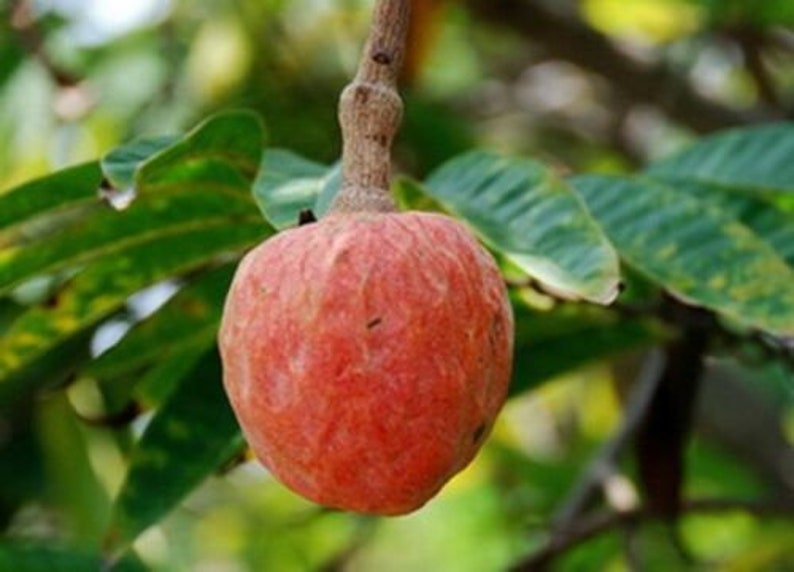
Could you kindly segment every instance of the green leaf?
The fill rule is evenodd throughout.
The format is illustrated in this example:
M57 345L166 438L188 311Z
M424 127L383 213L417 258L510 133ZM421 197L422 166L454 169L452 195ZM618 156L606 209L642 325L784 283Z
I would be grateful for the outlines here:
M6 32L0 36L0 88L4 88L7 81L14 76L15 71L19 68L22 63L26 61L27 55L21 42L18 41L14 34ZM11 9L0 5L0 17L7 19L11 17Z
M752 230L760 237L770 244L790 265L794 265L794 212L760 194L746 193L731 189L710 184L685 180L670 183L670 188L709 204L715 208L736 219Z
M444 207L437 201L427 194L427 190L418 182L407 177L398 177L393 181L392 188L392 193L397 203L400 210L414 210L446 213Z
M177 142L178 136L169 136L142 139L125 144L106 154L101 161L102 170L106 179L117 189L126 189L134 186L136 171L141 164L153 155L163 150Z
M18 572L94 572L100 570L111 570L115 572L132 572L145 571L146 567L132 556L112 565L110 561L92 553L57 547L50 543L45 544L41 543L0 541L0 570Z
M342 182L342 168L339 162L330 168L329 172L324 181L314 206L314 212L318 218L325 216L328 212L336 196L341 188Z
M472 152L452 160L433 173L426 182L428 193L450 211L458 215L472 225L494 249L502 252L525 271L563 296L580 298L606 304L616 297L619 278L618 258L613 249L576 195L546 167L536 161L507 158L481 152Z
M100 356L84 369L84 373L97 378L107 401L114 410L121 410L128 405L133 395L146 406L154 407L160 403L174 385L209 347L215 344L225 296L233 275L235 264L220 267L204 274L193 283L184 287L156 312L132 328L119 343Z
M261 123L255 114L243 111L221 113L211 117L192 130L180 141L152 156L139 165L135 177L135 189L140 194L174 187L195 188L206 185L216 190L225 188L249 191L250 183L258 171L264 139Z
M33 308L14 322L0 344L0 402L14 398L21 391L31 391L65 379L76 366L87 359L87 343L97 325L122 307L127 297L150 284L198 268L222 254L248 248L267 234L269 229L262 224L248 193L261 156L262 128L254 115L235 111L210 118L179 141L144 160L136 167L110 162L115 178L121 181L133 171L138 199L124 212L105 211L76 222L58 234L52 234L31 245L8 249L0 256L0 284L8 286L33 275L63 267L88 264L50 307ZM52 181L46 180L33 187L33 196L50 199L53 191ZM150 149L139 147L125 155L131 164L144 156ZM26 213L42 211L43 206L21 210Z
M195 365L209 349L215 346L216 342L217 325L211 335L193 339L190 344L181 344L164 351L156 363L133 384L124 390L130 392L146 407L158 407L172 391L181 379L190 372Z
M214 189L231 188L246 192L257 170L262 148L263 133L260 123L255 115L245 112L229 112L212 117L201 124L183 138L169 147L161 149L170 138L160 138L126 145L108 154L102 164L107 177L118 186L126 188L132 183L131 178L135 172L134 188L138 194L157 188L179 186L196 189L210 185ZM0 193L0 232L28 222L42 214L57 214L78 206L101 204L99 189L102 179L102 171L96 161L64 170Z
M15 320L24 312L25 308L24 306L8 298L0 298L0 336L4 335L9 326Z
M105 416L125 415L126 411L156 409L166 400L180 380L189 372L207 351L217 343L217 323L212 331L208 331L199 336L194 336L187 342L165 347L155 358L144 363L141 367L110 376L96 377L105 405Z
M191 491L243 447L244 442L237 423L223 390L220 357L213 347L184 378L152 420L131 454L129 472L116 501L109 537L114 546L122 547L133 541L140 533L166 515Z
M659 183L642 179L611 176L587 176L574 178L572 183L585 200L590 210L628 263L684 301L709 308L748 325L782 335L794 335L794 272L774 250L744 225L690 197L681 194Z
M0 293L38 274L55 272L79 264L84 264L96 258L113 256L121 250L156 237L226 220L251 218L256 212L247 194L190 189L179 189L166 193L159 193L140 197L127 209L121 212L108 208L82 218L68 228L35 243L7 249L0 251Z
M13 323L0 342L0 403L9 400L23 390L33 391L55 381L69 370L59 361L71 356L80 361L84 356L77 356L71 345L85 339L100 322L120 309L130 295L151 284L201 267L220 255L245 249L262 239L266 229L256 214L256 220L222 221L204 224L159 236L118 253L113 257L99 261L76 276L51 307L34 307Z
M267 149L263 156L259 175L254 185L254 196L264 217L276 228L283 229L297 224L299 213L305 209L313 209L318 217L323 213L317 212L316 205L322 192L334 179L338 179L339 167L329 167L304 158L290 151L281 149Z
M735 129L702 139L687 149L652 164L646 172L650 177L668 183L670 187L708 202L735 217L767 241L790 263L794 263L794 212L782 203L794 204L794 124L782 123L749 128Z
M98 191L101 181L101 172L97 163L90 163L69 168L0 193L0 231L4 231L12 227L29 221L35 217L55 211L62 211L71 207L100 202Z
M45 495L46 491L53 492L45 471L40 433L37 429L32 404L26 404L11 411L6 410L2 412L6 428L6 436L0 444L0 480L3 484L0 490L0 529L6 530L15 515L21 507ZM0 570L4 568L0 564Z
M654 320L622 317L618 313L593 307L577 307L563 306L550 311L534 311L521 304L514 304L514 310L516 327L513 377L510 388L510 397L536 387L542 382L595 361L607 359L624 352L650 346L670 338L672 334Z
M700 140L688 148L669 157L656 162L648 168L647 175L668 181L693 181L705 184L754 192L794 193L794 123L780 123L754 127L729 130Z
M45 470L48 505L58 512L64 530L69 530L69 541L72 546L93 549L98 548L110 513L110 500L107 492L100 482L89 457L89 441L80 420L75 414L66 392L58 392L40 401L37 407L36 418L37 431Z
M204 274L192 283L185 286L170 299L156 312L133 327L120 342L101 355L88 366L85 373L102 378L110 378L130 373L158 359L164 351L184 346L189 346L215 336L222 313L223 303L237 263L222 266Z

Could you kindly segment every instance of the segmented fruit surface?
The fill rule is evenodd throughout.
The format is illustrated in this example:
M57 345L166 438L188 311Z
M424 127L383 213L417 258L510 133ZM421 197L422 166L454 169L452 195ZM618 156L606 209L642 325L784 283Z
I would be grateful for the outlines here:
M411 212L338 214L278 234L252 251L242 261L228 295L220 335L226 389L245 434L256 456L287 486L319 504L361 512L399 515L419 508L472 459L488 433L506 395L510 377L514 322L503 282L494 260L461 224L443 215Z

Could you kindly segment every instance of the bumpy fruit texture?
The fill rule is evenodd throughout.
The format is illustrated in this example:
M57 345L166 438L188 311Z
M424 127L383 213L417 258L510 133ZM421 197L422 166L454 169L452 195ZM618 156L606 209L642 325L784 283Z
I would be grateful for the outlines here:
M361 213L330 215L319 222L282 232L253 250L242 261L228 295L220 335L226 390L249 443L258 458L287 486L307 498L327 506L366 513L401 514L418 509L473 458L488 433L505 398L511 374L513 319L502 278L492 258L460 224L446 216L424 213Z

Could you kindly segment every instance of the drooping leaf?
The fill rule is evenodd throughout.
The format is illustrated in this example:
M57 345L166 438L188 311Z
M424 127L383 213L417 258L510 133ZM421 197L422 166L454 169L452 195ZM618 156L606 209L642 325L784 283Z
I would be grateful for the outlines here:
M585 200L590 210L628 263L684 301L709 308L741 322L776 334L791 335L794 331L794 272L770 246L742 224L692 198L681 194L659 183L644 179L609 176L585 176L573 178L572 184Z
M654 163L647 171L648 176L669 181L689 181L754 192L794 193L794 123L779 123L767 125L734 129L701 139L688 148Z
M105 177L115 189L125 189L135 186L135 174L139 166L153 155L172 145L178 140L177 136L169 135L142 139L128 143L116 148L105 155L100 162Z
M69 168L0 193L0 232L13 226L25 223L42 214L65 210L72 207L99 202L98 192L101 180L101 172L97 163L89 163Z
M612 301L617 293L619 274L617 255L578 197L546 167L536 161L505 158L484 152L472 152L452 160L433 173L426 182L427 192L447 209L463 218L494 248L502 252L528 273L562 295L604 303Z
M233 413L227 401L222 387L220 357L213 347L182 380L163 406L159 409L131 454L128 474L117 499L108 537L116 547L123 547L170 511L191 491L243 447L243 439Z
M190 225L179 232L170 232L129 248L106 260L99 261L74 278L51 307L35 307L18 318L0 341L0 403L12 398L22 390L33 391L69 374L69 363L65 359L81 361L85 359L84 352L76 352L72 345L84 346L85 339L100 322L120 309L131 294L158 281L196 269L224 253L240 251L259 241L267 231L256 213L255 220L247 219L231 223L227 220L212 224Z
M267 149L263 156L259 175L254 185L254 195L264 217L278 229L283 229L297 224L299 213L305 209L313 209L318 217L326 211L318 212L317 205L320 196L325 188L338 189L339 166L329 167L304 158L290 151L281 149Z
M127 209L121 212L108 208L96 212L91 216L83 217L62 231L29 245L22 245L0 251L0 293L38 274L55 272L79 264L84 264L96 258L108 257L137 243L149 240L154 236L180 232L192 226L198 227L224 220L243 219L256 212L246 194L205 190L180 189L171 192L154 194L141 197Z
M519 303L514 305L516 327L513 377L510 388L510 396L515 396L536 386L542 382L592 362L610 358L624 352L650 346L670 338L673 334L651 319L627 318L615 312L593 308L577 308L563 307L548 311L534 311Z

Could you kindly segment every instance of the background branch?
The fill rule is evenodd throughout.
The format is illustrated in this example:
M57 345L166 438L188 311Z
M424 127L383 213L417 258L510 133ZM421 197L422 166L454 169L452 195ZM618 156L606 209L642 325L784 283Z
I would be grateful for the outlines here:
M573 547L619 527L628 525L632 526L655 519L653 513L644 508L640 507L635 509L622 512L601 512L579 519L575 525L563 533L553 534L547 543L527 558L511 569L515 571L534 571L543 570L555 558ZM794 503L782 502L778 499L764 500L729 499L695 499L683 502L681 508L682 513L713 513L741 511L759 517L774 517L794 519Z
M638 474L645 505L654 513L672 520L678 515L685 470L684 452L692 424L693 414L703 367L703 360L715 327L715 319L709 311L686 305L668 295L663 299L662 315L667 321L680 327L681 335L665 347L666 362L663 374L647 414L643 419L636 436L635 451L638 463Z
M646 414L659 385L665 365L665 356L659 348L650 351L627 402L624 418L614 437L602 446L569 496L567 501L558 512L554 519L553 529L563 534L573 526L580 516L595 500L604 482L614 471L621 452L629 445Z
M779 114L768 108L741 111L722 105L699 94L686 78L665 64L640 62L619 49L606 37L571 16L555 12L536 0L469 0L469 6L481 21L510 29L539 44L551 56L571 62L587 70L605 76L622 95L635 102L656 105L671 118L690 127L697 132L708 132L727 127L776 118Z
M751 28L741 28L730 34L736 41L742 52L745 67L755 83L760 99L771 107L779 107L781 103L774 81L764 59L765 38L762 32Z
M41 64L59 87L72 87L78 85L82 79L66 71L54 62L44 47L44 38L37 26L32 12L32 8L29 1L19 0L12 4L11 19L11 27L16 33L20 44L30 56Z

